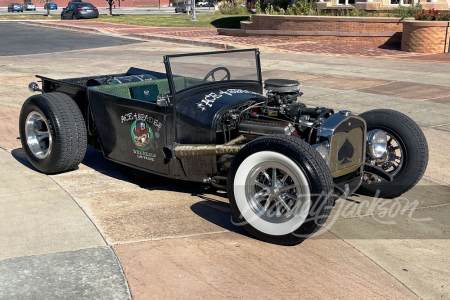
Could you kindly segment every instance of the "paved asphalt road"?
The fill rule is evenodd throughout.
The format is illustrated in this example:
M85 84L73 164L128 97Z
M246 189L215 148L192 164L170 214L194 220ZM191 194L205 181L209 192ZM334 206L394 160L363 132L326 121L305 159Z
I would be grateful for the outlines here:
M132 39L119 38L96 34L81 34L74 31L62 30L58 30L37 26L31 26L17 23L17 22L0 22L0 56L24 55L28 54L47 53L75 50L94 48L109 46L116 46L130 44L140 42ZM80 61L80 65L84 64Z
M145 14L175 14L174 7L160 7L162 8L154 7L149 7L147 8L116 8L112 10L114 14L140 15ZM35 11L24 11L23 13L15 12L8 12L6 7L0 7L0 15L23 15L21 14L30 15L42 15L46 14L46 9L38 7ZM202 7L196 7L196 13L203 14L210 14L214 13L214 8ZM109 8L102 7L98 9L100 14L109 14ZM60 7L56 10L50 10L50 14L60 15L63 7Z
M144 189L118 173L115 164L103 158L101 153L89 148L85 158L77 170L48 176L35 171L24 155L18 136L18 118L22 102L33 94L25 88L37 73L54 79L123 72L132 66L163 71L162 56L168 54L208 51L215 49L160 42L136 42L49 28L47 45L12 38L5 43L6 34L1 36L0 53L10 53L0 57L0 148L0 299L130 299L129 286L134 299L255 299L448 299L450 295L449 273L450 225L450 180L448 175L450 140L450 77L447 64L319 55L275 53L264 51L262 55L262 78L287 78L301 80L304 94L301 100L310 105L322 105L337 109L348 109L358 113L373 108L392 108L411 116L422 128L429 144L430 160L424 177L415 188L398 200L378 199L357 195L338 201L326 225L327 231L293 247L283 247L267 244L250 237L243 229L232 224L232 214L226 194L206 191L188 183L179 183ZM58 42L67 37L95 38L80 49ZM28 31L36 27L19 25L16 29ZM10 28L1 24L0 30L11 34ZM91 44L104 38L103 43Z

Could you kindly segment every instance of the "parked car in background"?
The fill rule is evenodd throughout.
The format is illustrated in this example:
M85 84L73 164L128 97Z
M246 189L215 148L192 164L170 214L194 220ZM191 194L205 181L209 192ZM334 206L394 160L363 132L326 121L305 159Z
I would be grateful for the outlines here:
M67 19L71 19L75 20L79 19L83 19L98 18L99 14L98 10L93 4L84 2L71 2L67 7L62 10L61 14L61 18L62 20Z
M206 7L208 6L208 2L206 1L196 1L196 3L195 3L197 7Z
M175 13L181 12L184 13L191 11L191 6L183 3L179 4L175 9Z
M23 12L23 8L21 4L17 3L11 3L10 5L9 3L7 10L9 11L7 12L12 12L16 11L19 12Z
M36 6L31 2L25 2L23 5L23 9L26 10L31 10L35 11L36 10Z
M48 6L48 9L52 10L54 10L52 9L57 10L57 4L53 2L49 2L44 5L44 9L47 9Z

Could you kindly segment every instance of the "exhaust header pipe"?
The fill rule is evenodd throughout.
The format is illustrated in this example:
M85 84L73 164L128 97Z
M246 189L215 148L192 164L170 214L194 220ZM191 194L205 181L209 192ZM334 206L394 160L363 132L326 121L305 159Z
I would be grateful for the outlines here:
M237 154L244 145L236 145L236 144L245 140L246 138L243 136L239 136L239 137L227 143L220 145L183 145L175 143L172 146L163 148L164 155L166 156L166 159L175 158L184 158L200 156L209 156L231 154Z

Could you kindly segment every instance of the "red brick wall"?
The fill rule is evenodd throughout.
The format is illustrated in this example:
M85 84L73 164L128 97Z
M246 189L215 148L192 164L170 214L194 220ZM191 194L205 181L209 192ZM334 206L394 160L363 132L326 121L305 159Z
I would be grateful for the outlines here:
M399 18L374 18L352 17L339 17L293 16L280 16L254 15L252 22L252 29L263 30L286 30L309 31L336 31L359 32L402 32L403 24Z
M449 37L449 26L448 22L424 21L405 21L401 49L402 51L424 53L448 53Z
M403 24L400 18L374 18L352 17L332 17L310 16L281 16L259 15L253 15L251 24L245 23L241 25L241 29L245 31L238 34L242 35L251 36L274 35L289 39L294 39L310 41L326 41L352 43L366 43L382 45L385 44L395 44L400 45L403 28Z

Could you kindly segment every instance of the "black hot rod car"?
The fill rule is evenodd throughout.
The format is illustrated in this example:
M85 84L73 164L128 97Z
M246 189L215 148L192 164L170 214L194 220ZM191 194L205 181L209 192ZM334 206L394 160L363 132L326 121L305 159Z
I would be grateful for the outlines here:
M428 156L427 142L421 130L415 122L403 114L392 110L378 109L357 115L345 110L337 111L323 107L311 108L296 100L302 95L297 80L268 79L262 82L259 51L254 49L164 56L165 73L132 68L127 73L55 80L41 76L42 89L35 83L29 83L30 90L43 92L28 98L23 105L20 116L20 134L23 147L29 160L39 171L49 174L62 172L76 168L85 155L87 144L101 151L106 158L146 174L150 181L154 175L205 183L227 190L232 209L239 222L252 234L258 238L273 243L286 245L297 244L315 232L324 224L337 198L344 198L355 192L388 198L397 197L412 188L421 178L427 166ZM263 88L268 92L263 96Z

